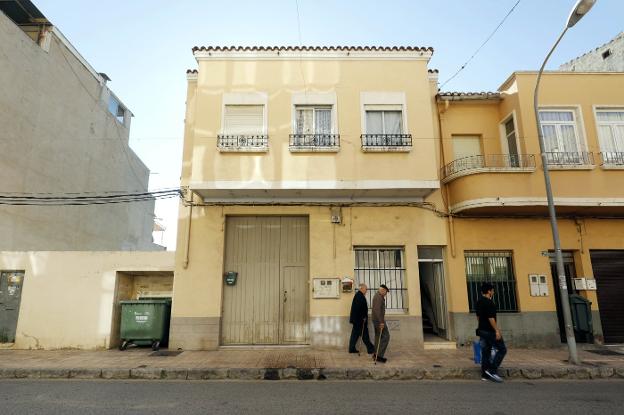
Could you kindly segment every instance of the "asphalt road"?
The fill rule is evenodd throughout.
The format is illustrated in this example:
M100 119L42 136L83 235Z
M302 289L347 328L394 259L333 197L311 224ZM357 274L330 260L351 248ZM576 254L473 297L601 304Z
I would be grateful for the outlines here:
M301 381L283 382L133 381L84 381L64 380L52 381L0 380L0 415L47 414L80 415L101 414L156 414L179 415L202 414L348 414L352 413L384 415L393 414L531 414L624 414L624 381L545 381L533 382L511 381L501 385L481 381L433 382L361 382Z

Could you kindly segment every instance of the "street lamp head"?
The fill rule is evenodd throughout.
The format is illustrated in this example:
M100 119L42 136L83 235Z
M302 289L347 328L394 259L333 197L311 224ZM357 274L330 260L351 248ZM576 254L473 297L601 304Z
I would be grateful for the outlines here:
M596 0L578 0L575 6L572 10L568 19L567 26L569 28L573 27L577 23L593 6L596 2Z

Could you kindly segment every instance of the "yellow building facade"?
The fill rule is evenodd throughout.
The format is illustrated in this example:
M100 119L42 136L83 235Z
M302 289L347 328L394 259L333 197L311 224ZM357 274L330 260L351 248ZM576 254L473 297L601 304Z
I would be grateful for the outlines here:
M228 48L204 47L193 49L199 69L187 72L188 86L182 178L186 196L180 210L171 328L171 348L210 349L232 345L311 345L321 347L346 347L351 327L348 318L354 288L365 282L374 291L382 282L390 287L387 303L392 345L419 348L473 341L475 320L470 312L471 294L479 280L496 278L507 291L500 320L511 341L517 344L558 344L557 314L551 279L546 282L547 295L530 296L529 275L550 275L547 253L550 242L537 157L524 154L538 154L526 89L532 74L515 74L497 94L438 94L437 72L426 68L433 49L417 47L388 48L334 47ZM624 248L617 219L602 219L600 199L609 198L608 216L618 215L620 188L610 181L624 178L617 170L579 165L553 173L556 187L577 179L600 184L591 196L572 183L565 203L577 203L576 197L597 202L582 209L596 214L562 221L562 232L580 276L592 277L591 250ZM572 108L588 105L618 105L616 93L587 105L588 93L575 95L555 83L559 75L546 76L544 99ZM615 81L595 75L575 74L583 82L608 85ZM601 335L596 294L592 291L582 291L593 303L597 333ZM503 126L511 113L516 132L516 148ZM501 166L486 166L489 154L508 155L494 157Z

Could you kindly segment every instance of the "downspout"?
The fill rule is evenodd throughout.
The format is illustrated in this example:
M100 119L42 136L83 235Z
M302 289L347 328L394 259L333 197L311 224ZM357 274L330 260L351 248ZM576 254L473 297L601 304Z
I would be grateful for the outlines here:
M446 100L444 102L444 110L440 111L440 107L436 102L436 107L438 112L438 116L437 118L440 137L440 146L441 166L440 171L446 164L443 141L444 137L441 120L442 114L447 111L450 105L450 101ZM449 238L449 246L451 255L454 259L456 256L454 222L453 216L449 214L447 217L448 218L447 227ZM445 203L445 208L448 214L450 210L448 202L450 196L448 187L445 183L441 185L445 187L442 191L444 194L443 199Z
M192 218L193 204L192 197L192 193L188 206L188 219L186 225L185 239L184 250L183 269L187 269L189 263L190 241L191 226Z

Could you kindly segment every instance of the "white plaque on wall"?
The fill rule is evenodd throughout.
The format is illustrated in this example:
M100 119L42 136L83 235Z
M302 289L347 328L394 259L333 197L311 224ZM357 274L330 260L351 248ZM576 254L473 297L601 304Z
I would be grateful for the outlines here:
M313 278L313 298L340 298L340 278Z

